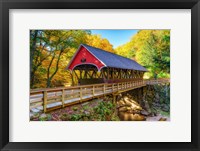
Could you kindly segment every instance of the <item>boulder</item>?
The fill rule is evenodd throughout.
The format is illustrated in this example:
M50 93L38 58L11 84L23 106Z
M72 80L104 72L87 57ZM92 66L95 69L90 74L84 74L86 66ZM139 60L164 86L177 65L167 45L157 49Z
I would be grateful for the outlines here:
M168 105L164 104L162 108L163 111L168 112L169 112L170 109Z
M144 115L143 115L139 113L143 110L139 103L137 102L132 99L129 98L131 97L125 96L121 98L122 99L117 102L118 109L118 113L120 120L127 121L141 121L145 120L145 119Z
M44 113L40 115L39 118L40 121L47 121L48 120L48 116Z
M128 111L127 107L125 106L121 107L117 110L120 112L124 112Z
M125 103L122 99L118 101L117 100L117 105L120 106L126 105L125 104Z
M166 118L162 117L157 121L166 121L168 119Z
M125 121L144 121L145 119L145 117L144 116L139 114L135 114L124 112L120 112L119 115L120 120Z
M143 115L148 116L150 113L144 110L143 109L140 113Z
M30 120L38 120L38 119L40 115L39 113L30 113Z

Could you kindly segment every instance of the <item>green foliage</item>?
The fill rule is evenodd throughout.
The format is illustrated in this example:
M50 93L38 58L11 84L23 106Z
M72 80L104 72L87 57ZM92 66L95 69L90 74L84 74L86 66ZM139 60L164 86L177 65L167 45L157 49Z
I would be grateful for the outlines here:
M133 36L131 40L127 43L121 46L120 46L115 50L117 54L133 59L134 59L139 63L148 69L148 72L144 75L148 78L169 78L170 74L170 30L141 30L134 36Z
M75 114L71 115L70 121L71 120L72 121L78 121L84 116L81 114Z
M39 118L40 121L46 121L51 120L51 115L47 114L44 114L44 113L40 115Z
M133 59L148 69L149 72L145 73L146 78L170 78L170 30L140 30L137 34L132 37L130 41L118 47L114 51L112 44L108 40L104 38L99 35L92 35L90 30L31 30L30 33L30 80L31 78L30 85L31 89L35 88L54 87L70 85L71 83L71 79L69 71L66 71L66 67L81 43L84 43L111 52Z
M69 61L72 57L74 53L78 48L81 43L86 43L87 37L87 36L91 34L92 33L88 30L31 30L30 33L30 50L31 76L31 80L30 84L31 88L41 88L48 87L63 86L67 83L70 83L70 74L65 69Z
M161 114L163 116L170 117L170 112L166 112L162 110L157 110L157 112Z
M71 119L71 116L68 114L64 113L60 115L60 119L63 121L67 121Z
M107 120L111 120L112 114L114 114L114 108L115 110L114 104L110 103L112 102L101 101L103 102L99 102L98 107L97 105L94 109L94 113L96 114L96 118L99 120L103 121Z
M78 107L73 107L73 110L76 111L78 110Z
M136 52L136 60L148 69L151 73L151 77L155 78L162 77L163 77L168 74L169 76L170 68L170 31L168 30L142 30L134 37L133 38L133 42L136 43L136 48L135 46Z
M96 106L92 108L87 105L83 106L82 109L78 110L75 111L77 112L71 115L65 113L60 116L60 119L64 121L97 121L119 121L119 117L116 114L115 110L115 106L112 102L108 101L100 101L102 102L98 102L97 106ZM74 108L73 109L74 111Z

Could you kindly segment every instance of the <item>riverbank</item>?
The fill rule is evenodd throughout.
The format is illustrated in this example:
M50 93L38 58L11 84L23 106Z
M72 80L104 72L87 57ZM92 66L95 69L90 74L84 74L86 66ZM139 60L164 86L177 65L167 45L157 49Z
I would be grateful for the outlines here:
M107 96L97 99L91 100L91 101L80 104L67 107L50 112L46 114L41 112L37 113L32 113L30 117L30 121L170 121L169 113L158 109L156 115L154 112L153 114L145 110L141 107L139 103L130 98L130 95L125 94L127 95L121 96L120 96L115 104L113 101L113 97L111 96Z

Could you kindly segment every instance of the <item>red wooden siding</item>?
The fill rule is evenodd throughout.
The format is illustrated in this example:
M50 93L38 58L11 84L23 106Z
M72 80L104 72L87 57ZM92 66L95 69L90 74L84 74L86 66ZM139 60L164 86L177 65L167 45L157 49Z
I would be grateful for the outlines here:
M91 64L96 65L96 66L98 69L99 70L105 65L102 63L88 51L85 47L81 46L78 52L72 61L68 68L68 69L73 70L75 66L83 64ZM80 61L82 60L80 59L84 59L85 57L86 61L84 63Z

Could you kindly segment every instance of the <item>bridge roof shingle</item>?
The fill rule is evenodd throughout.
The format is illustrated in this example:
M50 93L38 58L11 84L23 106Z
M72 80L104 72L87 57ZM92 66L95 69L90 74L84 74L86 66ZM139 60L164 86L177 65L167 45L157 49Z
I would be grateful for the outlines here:
M147 71L147 69L142 66L135 61L131 59L127 58L124 57L110 52L108 52L104 50L90 46L85 44L80 44L84 47L97 58L102 62L104 63L106 67L120 68L123 69L137 70L142 71Z

